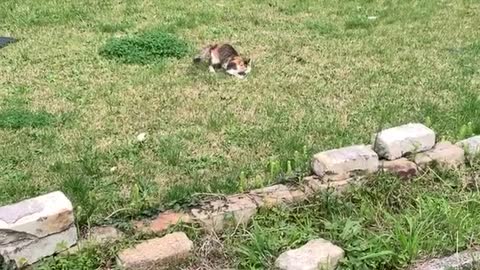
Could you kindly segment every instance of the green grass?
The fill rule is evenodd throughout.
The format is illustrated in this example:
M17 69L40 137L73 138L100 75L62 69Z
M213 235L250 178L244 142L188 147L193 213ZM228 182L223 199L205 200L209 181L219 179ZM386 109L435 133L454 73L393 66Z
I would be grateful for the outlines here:
M0 206L60 188L74 201L81 226L131 218L171 206L180 207L197 198L199 193L232 193L280 181L291 180L308 172L308 159L317 151L370 141L371 134L380 129L410 122L425 122L436 131L441 139L458 140L480 132L480 72L480 15L480 4L475 1L334 1L292 0L171 2L147 0L111 1L4 0L0 4L0 35L19 37L19 42L0 50L0 171ZM217 41L228 41L254 61L253 71L247 80L237 80L223 74L210 74L206 67L192 66L193 49ZM141 132L149 133L146 142L138 143L134 138Z

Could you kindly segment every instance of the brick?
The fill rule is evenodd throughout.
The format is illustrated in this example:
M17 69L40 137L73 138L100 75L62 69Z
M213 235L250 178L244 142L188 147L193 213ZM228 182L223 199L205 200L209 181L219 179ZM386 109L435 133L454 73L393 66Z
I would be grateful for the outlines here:
M342 192L349 184L351 180L336 181L326 182L321 182L323 181L318 178L318 176L309 176L304 178L304 189L307 196L311 196L318 192L322 191L327 190L330 188L336 189L334 190Z
M475 156L479 154L480 154L480 136L475 136L461 141L456 144L466 150L467 155L471 156Z
M369 146L361 145L356 145L343 148L326 151L314 155L312 167L315 174L328 181L342 181L360 174L373 173L377 171L379 162L378 155Z
M190 210L194 220L200 222L204 229L218 232L223 230L225 226L231 225L234 226L241 224L247 224L250 219L257 211L257 206L253 200L247 195L234 195L226 198L207 202L199 207L197 207Z
M181 263L190 256L191 251L193 248L193 242L182 232L176 232L160 238L156 238L148 240L128 249L121 251L118 255L118 264L126 270L142 270L167 269L175 266Z
M292 197L293 202L301 202L307 200L307 193L304 191L298 188L290 187L289 190Z
M475 269L475 268L480 260L480 251L472 250L466 250L452 255L440 258L436 258L420 263L418 263L410 268L412 270L434 270L465 269Z
M151 222L144 220L135 220L131 223L133 227L133 228L138 231L145 233L147 233L151 232L151 231L149 227L149 223Z
M279 185L275 185L259 189L253 190L250 193L253 197L256 203L261 207L272 207L278 205L282 203L291 203L294 199L287 186L278 184Z
M390 161L382 161L381 164L381 168L383 172L389 172L398 176L403 179L408 179L412 178L417 175L418 172L417 165L413 162L405 158L401 158L396 160Z
M19 268L36 262L44 258L66 250L77 242L77 229L72 225L69 229L41 238L27 238L31 236L23 233L14 234L16 238L21 240L14 242L14 245L2 245L0 253L6 260L14 260ZM8 235L5 237L5 231L0 230L0 239L4 239L13 236L13 234Z
M157 217L157 218L150 223L149 227L150 231L156 232L160 232L164 231L170 227L171 226L181 223L189 223L192 221L192 217L189 215L185 213L181 213L177 212L167 211L168 212L160 213Z
M388 160L393 160L405 156L406 154L422 152L431 149L435 144L435 132L422 124L413 123L387 129L382 131L375 136L374 143L374 149L378 154L379 156Z
M276 267L281 270L316 270L321 269L330 270L334 270L339 262L344 256L344 251L339 247L326 240L320 238L320 239L311 240L306 244L299 248L286 251L279 256L275 262Z
M417 154L415 157L415 163L420 166L425 166L431 163L435 162L442 166L449 167L457 167L464 164L465 160L465 156L464 151L460 146L454 145L449 142L440 142L432 149L422 153Z
M97 226L99 227L94 227L89 230L87 240L96 244L101 244L114 241L119 239L123 237L123 233L116 228L112 226Z
M0 253L6 260L15 260L18 266L34 263L43 258L64 250L73 245L77 242L77 233L74 223L73 208L71 203L62 192L57 191L37 197L25 200L15 204L0 207Z
M36 237L42 237L54 233L63 231L68 228L74 223L73 208L71 203L62 192L54 192L45 195L26 200L10 205L0 207L0 230L7 229L30 234Z
M326 189L323 182L322 182L321 178L315 175L310 176L304 177L303 182L304 189L308 196L310 196L319 191L322 190Z

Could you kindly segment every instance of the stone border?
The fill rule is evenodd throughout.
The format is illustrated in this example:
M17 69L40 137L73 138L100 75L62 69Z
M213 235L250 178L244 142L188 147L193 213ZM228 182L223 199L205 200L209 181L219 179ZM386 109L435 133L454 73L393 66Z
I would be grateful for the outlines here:
M417 123L405 125L383 130L374 136L371 145L357 145L321 152L314 155L312 161L312 170L315 175L307 176L298 186L290 186L279 184L250 191L246 193L229 195L222 198L203 202L200 206L192 208L185 212L178 213L170 212L162 213L148 225L142 224L142 229L154 232L162 232L170 226L181 222L194 223L198 224L207 231L219 232L229 226L237 226L247 224L257 212L259 208L275 206L281 204L289 204L306 200L317 192L331 188L340 191L351 183L356 182L362 176L382 172L387 172L395 174L401 178L406 179L416 176L418 172L433 164L448 168L457 168L465 164L465 156L472 157L480 154L480 136L472 137L454 144L446 141L436 143L436 135L434 131L423 125ZM335 269L336 264L328 268Z
M432 164L436 164L448 168L454 168L462 166L465 162L465 148L468 156L474 156L480 153L480 136L472 137L454 144L444 141L436 143L436 133L422 124L413 123L383 130L374 136L371 145L357 145L324 151L314 155L312 161L312 169L314 175L306 177L299 185L291 186L279 184L258 189L245 193L229 195L222 198L203 202L200 206L194 207L185 212L174 213L170 212L160 213L156 219L147 221L137 226L147 231L160 232L166 230L169 226L182 222L200 224L205 230L221 231L227 226L236 226L247 223L259 208L303 201L318 192L329 188L340 189L351 182L355 182L360 176L382 172L387 172L395 174L402 178L407 179L415 176L421 170Z
M408 269L413 270L448 270L452 269L458 270L465 269L465 270L475 266L476 263L480 262L480 251L476 250L466 250L464 251L455 253L449 256L439 258L435 258L424 262L419 263Z
M465 165L465 155L472 158L480 153L480 136L475 136L454 144L447 142L436 142L436 132L421 124L412 123L383 130L375 134L371 145L357 145L320 152L314 155L312 161L312 169L314 175L306 177L299 185L291 186L279 184L258 189L245 193L230 195L204 202L199 206L191 208L185 212L165 211L154 220L140 221L135 224L137 229L158 233L166 230L171 226L181 222L198 224L207 231L219 232L229 226L246 225L260 208L267 208L283 204L289 204L306 200L317 192L331 188L340 191L350 183L358 181L359 177L380 172L388 172L396 174L402 178L413 178L418 171L434 163L446 168L455 168ZM60 251L55 247L55 243L66 243L62 250L77 243L77 234L73 219L73 208L69 200L60 191L11 205L0 207L0 235L5 234L4 240L0 239L0 260L14 260L18 266L28 265ZM167 249L161 254L153 254L151 259L157 262L163 260L163 254L168 260L179 256ZM182 240L187 248L183 252L188 253L191 248L187 238L182 236ZM45 242L53 247L47 249L37 248L40 242ZM135 256L147 261L138 264L148 263L149 259L143 257L142 252L136 253L132 251ZM15 255L20 250L28 250L29 258L24 259L25 255ZM130 254L128 248L120 254ZM136 265L137 261L132 261L128 264ZM111 232L104 227L101 231ZM169 243L178 240L174 237ZM141 244L136 249L144 248Z

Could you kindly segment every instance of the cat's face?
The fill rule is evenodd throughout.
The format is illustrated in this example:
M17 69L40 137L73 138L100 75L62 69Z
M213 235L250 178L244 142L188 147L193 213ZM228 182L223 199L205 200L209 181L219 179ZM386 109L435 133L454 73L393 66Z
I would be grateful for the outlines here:
M235 75L235 76L244 78L251 70L251 63L250 59L245 59L240 56L236 56L228 63L227 68L227 72L230 74Z

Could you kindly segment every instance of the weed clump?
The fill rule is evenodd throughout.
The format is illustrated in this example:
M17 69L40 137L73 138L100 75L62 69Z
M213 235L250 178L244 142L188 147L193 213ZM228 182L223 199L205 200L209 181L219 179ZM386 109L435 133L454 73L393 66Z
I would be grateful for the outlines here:
M176 36L172 34L164 32L160 30L152 30L133 36L109 39L104 46L100 50L100 55L110 59L115 59L123 63L132 64L148 64L160 61L166 58L180 58L186 55L189 51L189 47L187 43Z
M47 112L42 111L38 112L32 112L27 110L21 109L9 109L0 111L0 129L5 128L14 129L18 129L26 127L38 128L39 127L47 126L53 123L55 119L54 115Z

